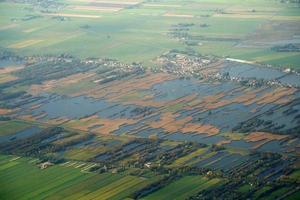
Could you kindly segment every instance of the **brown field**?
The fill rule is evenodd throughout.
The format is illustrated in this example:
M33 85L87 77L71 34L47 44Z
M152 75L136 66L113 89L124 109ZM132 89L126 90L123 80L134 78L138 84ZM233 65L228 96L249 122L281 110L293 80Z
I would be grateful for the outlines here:
M251 9L247 8L246 8L243 6L236 4L238 5L233 5L227 8L226 7L226 12L229 13L253 13ZM276 12L280 11L280 8L276 7L264 7L263 9L259 9L254 13L269 13Z
M9 114L14 110L8 109L0 108L0 115L4 115Z
M127 95L135 92L138 90L149 89L155 84L163 82L169 80L173 79L174 77L167 74L162 73L159 73L155 74L146 74L145 76L141 77L136 77L126 80L121 80L123 81L118 80L105 84L87 91L84 91L81 93L75 95L84 95L96 98L105 98L111 101L117 101L121 98Z
M185 14L178 14L170 13L166 13L161 16L168 17L173 17L188 18L193 18L194 16L193 15Z
M0 74L5 74L13 72L24 68L24 66L8 66L4 68L0 68Z
M255 132L251 133L244 138L245 141L250 142L260 142L254 146L253 149L256 149L269 142L275 140L282 140L288 138L288 136L286 135L278 135L266 132Z
M169 132L173 132L178 130L183 127L184 124L188 122L187 121L191 120L191 117L189 120L185 120L185 119L179 121L175 123L175 121L176 115L173 114L169 112L165 112L167 113L162 113L162 115L159 121L154 121L149 123L149 126L153 128L163 128L167 131Z
M263 88L261 89L257 89L245 91L245 94L243 94L243 95L236 98L235 102L239 103L243 103L245 105L251 105L251 104L256 102L259 98L257 97L257 93L258 93L264 90ZM245 88L243 89L245 90Z
M180 103L184 103L188 106L190 105L189 103L197 100L197 96L199 95L195 94L197 93L187 96L176 99L168 103L171 105L175 105Z
M148 7L163 7L174 8L178 8L183 6L179 5L175 5L161 4L150 4L147 3L143 4L143 6Z
M91 2L104 3L118 4L129 5L134 5L140 3L139 1L131 0L127 1L129 0L125 1L114 1L116 0L111 1L99 0L94 0Z
M44 25L46 26L40 26L28 29L23 30L24 33L30 33L43 29L47 27L49 25Z
M287 135L278 135L266 132L254 132L252 133L251 133L244 138L246 141L251 142L256 142L265 140L269 141L276 140L280 140L284 139L288 137Z
M175 132L183 127L188 121L192 120L192 118L186 119L176 120L176 115L173 114L169 112L165 112L167 113L162 113L161 119L158 121L154 121L149 123L149 126L153 128L162 128L169 132Z
M3 83L4 83L16 80L19 78L17 77L12 75L6 74L4 75L0 75L0 84Z
M113 1L88 1L86 5L81 5L69 6L70 9L75 10L79 10L94 11L98 11L115 12L119 11L129 6L130 6L138 4L140 2L131 2Z
M157 108L165 106L165 103L164 102L160 102L148 100L145 98L146 99L136 100L131 100L127 102L121 102L124 104L133 104L139 106L144 106L157 107ZM120 102L119 99L118 101Z
M239 133L227 132L228 133L223 133L222 135L227 138L227 139L231 141L234 140L242 140L244 137L244 135Z
M100 123L97 116L92 116L78 120L71 120L65 124L68 128L69 127L79 130L84 131L89 131L89 128L96 125L100 125L98 124Z
M95 11L103 11L116 12L121 10L122 9L124 8L122 7L107 7L91 6L70 6L72 7L68 7L75 10L80 10Z
M210 96L206 96L201 99L190 102L189 106L190 105L191 106L190 109L201 108L199 109L208 110L218 108L218 107L226 105L231 101L227 100L219 100L225 96L225 94L221 93L218 94Z
M287 103L293 100L294 99L290 96L293 94L298 90L294 88L277 88L271 92L266 94L261 97L259 97L256 101L257 104L270 104L268 103L282 104Z
M182 119L176 120L177 115L175 115L170 112L167 112L163 113L160 120L158 121L149 122L148 125L152 128L162 128L166 130L167 132L172 133L179 131L183 132L184 133L196 133L194 132L201 134L215 135L219 133L219 129L215 127L208 124L200 124L190 123L188 122L192 120L192 117L186 117Z
M43 84L37 85L32 85L29 90L29 93L35 95L40 93L49 91L52 89L62 86L70 85L71 84L75 84L83 80L93 77L96 74L92 73L77 73L79 74L75 74L56 80L45 81Z
M221 68L223 68L223 65L221 65L225 62L222 60L219 61L211 64L210 64L202 69L201 70L201 75L202 73L203 77L207 77L211 74L215 74L220 71Z
M59 13L54 13L52 14L45 14L43 15L52 16L58 16L67 17L71 17L86 18L91 18L95 19L97 18L101 18L101 16L97 15L91 15L75 14Z
M273 15L259 14L241 13L232 13L228 14L214 14L213 17L231 18L244 19L268 19L273 20L290 21L296 21L300 20L300 17L298 16L281 16Z
M94 115L92 116L78 120L72 120L67 123L66 126L69 127L80 130L85 131L90 131L94 133L107 135L116 130L118 130L121 125L126 124L132 124L136 122L135 120L127 119L106 119L100 118L96 115ZM96 126L97 125L102 125L100 126L102 127L90 129L94 126Z
M221 141L217 143L215 144L219 146L220 146L228 144L232 143L231 142L231 140L225 140Z
M112 119L114 120L108 119L100 119L99 121L102 126L99 128L94 129L90 130L94 133L97 133L107 135L112 133L113 131L118 130L121 125L128 124L132 124L136 122L135 120L125 119Z
M248 19L269 19L273 17L270 15L260 15L256 14L246 13L240 12L242 13L237 13L221 14L214 14L213 17L231 18L235 18Z
M257 29L255 33L249 34L244 45L250 45L254 44L256 45L260 44L264 46L270 42L271 42L269 45L272 45L272 42L275 42L279 41L283 39L294 39L294 36L298 34L299 32L300 23L298 19L298 21L272 21L272 20L267 23L265 23L257 27Z
M243 91L245 93L240 96L230 99L222 100L218 101L218 97L219 97L223 96L220 94L220 96L217 96L217 99L215 99L214 104L209 104L209 102L205 102L210 106L206 107L206 109L212 109L220 107L231 104L232 103L241 103L245 105L249 105L256 102L258 98L257 97L257 93L262 91L264 89L247 90L247 88L242 87L236 88L231 91L227 92L226 96L227 95L231 95L237 92ZM213 99L213 97L210 98Z
M127 1L129 0L125 1L110 1L94 0L72 0L70 1L77 2L93 3L111 4L115 4L128 5L135 5L141 2L135 1Z
M221 131L218 128L208 124L197 124L189 123L185 125L180 131L184 133L189 133L196 132L200 134L206 133L207 134L211 136L214 135L218 134Z
M296 90L297 89L289 88L277 88L273 91L265 94L257 98L257 94L265 89L261 88L263 89L248 90L243 87L239 87L241 88L236 88L231 91L227 92L226 94L222 93L217 93L219 94L204 97L201 99L195 99L187 104L190 106L185 108L188 109L193 109L198 108L204 110L209 110L214 109L228 105L234 103L240 103L245 105L249 105L255 103L259 104L260 105L272 103L281 104L287 103L293 100L292 96ZM221 99L224 97L234 93L238 91L244 91L245 93L240 96L236 97L232 99Z
M52 125L60 125L68 122L70 120L66 118L54 118L56 119L47 120L47 124Z
M74 31L76 32L62 33L57 33L50 35L52 36L48 38L46 43L42 43L44 47L47 46L47 47L53 45L61 43L71 39L73 39L77 37L79 37L86 34L87 33L82 32L78 32Z
M22 116L18 116L18 120L19 119L27 121L37 121L37 118L39 117L34 117L31 115L20 115ZM45 114L42 116L46 116L46 112Z
M19 25L17 24L11 24L7 25L0 27L0 31L14 28L15 27Z
M31 105L30 110L32 110L37 109L41 107L43 105L41 104L36 104L32 106Z
M43 42L45 40L35 39L30 39L28 40L27 40L19 42L16 43L8 46L8 48L12 48L19 49L35 45L36 44Z
M148 104L149 106L160 107L162 112L171 112L175 113L179 110L186 109L191 109L190 103L194 101L197 101L197 94L193 94L191 95L179 98L174 100L168 101L156 101L152 103L154 104ZM149 101L141 101L141 104L139 105L143 105L143 102L152 102L151 100Z
M37 28L29 28L31 29L27 29L22 32L26 33L30 33L35 31L39 29Z
M79 134L78 135L74 135L70 137L67 137L63 139L54 141L53 143L57 145L62 145L73 140L80 139L80 138L84 138L85 136L86 135Z

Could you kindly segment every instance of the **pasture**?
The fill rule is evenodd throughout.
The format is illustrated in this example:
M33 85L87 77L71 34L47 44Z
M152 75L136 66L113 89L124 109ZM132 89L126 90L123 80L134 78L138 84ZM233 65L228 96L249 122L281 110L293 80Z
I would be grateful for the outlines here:
M64 0L42 1L37 4L34 0L22 1L7 0L0 3L0 199L76 199L85 200L96 199L105 200L142 199L146 200L185 199L191 197L195 199L260 199L295 198L299 197L299 156L300 104L300 75L296 72L299 68L300 48L299 9L296 4L277 0L193 0L189 1L171 0L144 1L138 0Z
M16 132L21 131L31 126L31 125L25 122L19 121L8 121L6 122L0 122L0 136L4 136L16 133Z
M275 0L271 2L266 0L251 2L235 3L235 1L217 1L209 2L202 0L195 0L187 4L181 1L144 2L136 1L106 1L102 2L67 0L50 6L51 13L43 12L44 8L35 5L9 2L1 2L0 11L0 37L5 39L0 40L0 46L23 55L38 54L42 55L67 53L84 58L91 57L102 57L115 58L125 63L140 62L149 67L154 67L153 59L172 49L183 49L190 48L202 54L209 54L221 57L225 56L278 66L298 68L300 52L278 52L271 50L273 46L300 42L297 38L299 34L299 13L293 4L283 4ZM194 26L178 33L188 35L176 39L169 34L176 24L192 24Z
M83 166L77 165L79 167L68 165L58 165L52 166L46 169L40 169L35 163L36 159L24 158L17 158L10 156L0 156L0 179L2 186L0 189L0 194L1 198L30 199L85 199L124 199L138 189L150 183L155 179L148 179L120 174L114 174L106 173L101 175L92 173L82 172Z
M203 190L205 190L215 186L222 180L218 179L210 179L210 180L204 177L198 176L188 176L180 179L155 192L144 198L141 199L146 200L161 200L166 199L183 200L194 194Z

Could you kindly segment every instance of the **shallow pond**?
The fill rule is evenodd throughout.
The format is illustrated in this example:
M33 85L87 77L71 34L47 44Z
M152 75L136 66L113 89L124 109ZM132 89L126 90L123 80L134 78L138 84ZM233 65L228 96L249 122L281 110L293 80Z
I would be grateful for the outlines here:
M173 100L191 95L196 93L199 94L199 98L206 96L212 95L216 94L220 92L225 92L231 90L235 87L235 84L230 82L222 83L216 83L214 84L209 82L203 83L199 83L194 79L176 79L172 80L166 81L162 83L156 84L152 87L152 91L155 95L154 100L157 101L168 101Z
M279 153L285 151L285 148L283 144L281 143L283 142L277 141L272 141L268 142L257 149L257 151L266 152Z
M22 62L21 61L17 61L9 60L8 59L2 60L0 58L0 68L3 68L13 66L22 64Z
M178 132L171 134L165 134L167 135L163 138L176 141L180 141L197 142L207 144L212 144L217 143L224 140L224 137L217 135L213 136L209 136L209 137L205 134L185 134Z
M42 129L38 127L34 126L33 127L27 128L24 130L18 132L12 135L4 136L0 136L0 143L8 142L11 141L15 140L24 139L32 136L40 132Z
M292 74L288 74L279 79L280 82L284 84L291 85L298 87L300 87L300 75Z
M138 107L137 106L131 105L125 105L114 103L109 102L103 99L100 100L83 96L73 97L74 98L69 97L55 96L57 97L52 97L46 100L42 106L32 111L32 115L39 115L45 113L48 115L42 119L44 120L57 118L61 117L65 117L71 119L77 119L95 114L102 118L107 118L111 119L120 118L131 118L135 116L134 110Z
M224 68L222 68L221 73L229 73L230 78L231 77L246 78L254 78L258 79L271 80L276 79L285 75L284 73L276 69L270 68L247 64L235 63L230 62L226 64Z

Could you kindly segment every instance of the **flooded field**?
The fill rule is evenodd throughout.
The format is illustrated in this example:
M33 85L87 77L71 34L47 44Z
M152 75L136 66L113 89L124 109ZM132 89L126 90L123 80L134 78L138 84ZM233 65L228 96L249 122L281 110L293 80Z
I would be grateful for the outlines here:
M229 62L224 64L226 65L222 68L221 73L225 73L229 75L230 77L234 77L238 79L255 79L259 80L260 79L268 81L277 81L282 84L288 86L300 87L300 75L288 72L284 72L280 70L269 67L264 67L255 65L238 63L230 62Z
M43 93L29 99L22 106L21 118L54 124L61 124L68 127L98 134L127 135L144 138L153 137L175 141L197 142L210 145L219 143L231 148L246 149L256 149L261 151L280 152L286 151L283 147L289 139L284 141L273 139L254 142L246 140L246 136L254 131L262 131L277 134L289 134L293 131L299 129L300 111L299 103L300 91L296 88L291 88L283 86L271 86L265 85L258 87L249 87L234 81L187 78L176 78L171 75L164 75L164 80L154 81L157 77L154 73L152 81L151 74L146 77L138 75L134 76L129 82L136 82L135 88L131 90L129 94L120 92L118 95L108 92L110 87L115 88L114 82L108 83L105 87L99 83L97 94L107 94L102 97L97 97L88 93L75 96L71 94L63 96L52 93ZM265 68L261 69L255 66L234 64L230 67L223 67L222 70L227 70L231 76L239 76L245 78L251 78L251 71L261 70L260 76L264 79L266 75L268 80L283 78L282 74L277 70ZM236 132L240 140L235 140L222 134L229 132ZM137 85L148 80L147 87ZM295 75L294 85L298 82L298 75ZM16 103L25 99L15 99ZM268 75L273 72L274 78ZM92 142L85 145L90 146Z
M51 119L59 118L60 117L64 117L70 119L78 119L96 114L102 118L107 118L111 119L116 118L130 118L134 116L134 110L139 107L132 105L122 105L107 101L102 99L96 99L88 97L82 96L74 97L70 97L54 96L46 100L46 102L36 109L32 111L33 115L37 116L45 114L44 120Z
M0 2L0 183L0 199L42 199L173 200L219 199L238 200L249 199L253 200L300 199L300 23L299 0L195 0L189 1L167 0L5 0Z
M23 61L19 61L6 59L0 59L0 69L3 68L10 67L14 67L18 65L22 65L23 63Z
M223 73L230 73L228 74L232 77L245 78L254 78L259 79L272 80L280 78L285 75L284 73L276 69L264 67L264 68L257 66L249 64L243 64L239 63L229 62L230 63L226 63L224 67L221 71ZM298 79L298 83L299 81L300 79Z
M18 92L18 88L11 88L7 83L0 84L5 90L16 92L0 98L0 105L6 106L1 109L3 121L0 125L0 149L4 152L24 152L30 154L41 154L44 159L49 159L67 166L79 168L83 171L111 172L127 170L125 166L140 170L160 169L160 166L165 166L167 170L187 167L197 173L209 174L211 171L221 173L225 176L235 176L240 173L250 171L258 182L279 180L297 160L299 152L299 139L297 134L300 129L300 94L298 74L292 72L286 73L279 70L255 65L223 61L210 67L198 65L198 71L187 71L182 75L177 75L163 69L158 72L136 69L126 72L121 72L100 66L80 64L77 70L68 62L62 67L66 76L62 76L55 65L48 68L48 73L40 72L39 76L48 76L47 81L25 77L24 73L31 74L36 65L31 65L11 71L4 67L4 73L14 75L16 79L4 81L14 81L21 89L25 88L25 92ZM1 134L1 124L7 132ZM57 83L52 77L58 77ZM20 120L12 122L10 118ZM121 166L117 170L114 166ZM12 126L14 130L8 131Z
M297 159L299 152L299 139L297 134L300 129L300 82L299 75L293 72L283 72L276 69L250 64L216 60L204 65L201 58L185 57L179 56L166 56L159 71L154 71L127 67L123 72L117 67L108 67L102 59L99 64L64 62L60 65L47 65L48 72L38 71L41 64L44 68L45 63L29 65L25 67L7 67L10 63L3 63L2 72L5 78L0 86L3 90L0 99L1 116L4 121L0 123L0 149L4 152L26 152L30 154L40 154L46 159L51 158L55 162L61 162L70 167L74 166L84 171L113 171L116 166L121 166L119 170L125 170L124 165L141 169L150 169L165 166L169 169L187 167L201 173L210 171L219 172L227 176L249 170L256 175L257 181L277 181ZM182 70L182 74L175 74L168 68L170 61L174 68ZM46 81L38 78L46 76ZM16 86L10 87L12 80ZM1 125L6 131L1 133ZM197 67L185 68L190 65ZM9 74L12 79L6 79ZM15 118L20 121L10 121ZM266 163L265 167L259 163Z
M0 143L3 143L15 140L20 140L28 138L34 135L39 133L42 129L38 127L29 127L31 128L27 128L24 130L17 132L14 134L6 136L0 136Z

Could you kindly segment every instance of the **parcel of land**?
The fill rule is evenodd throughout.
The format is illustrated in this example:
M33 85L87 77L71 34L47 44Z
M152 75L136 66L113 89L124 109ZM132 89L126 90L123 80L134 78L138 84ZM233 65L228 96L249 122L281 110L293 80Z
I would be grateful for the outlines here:
M255 0L248 1L202 0L184 1L168 0L146 1L87 0L39 1L32 0L0 1L0 199L100 199L127 200L140 199L147 200L186 199L300 199L300 136L300 21L299 1Z

